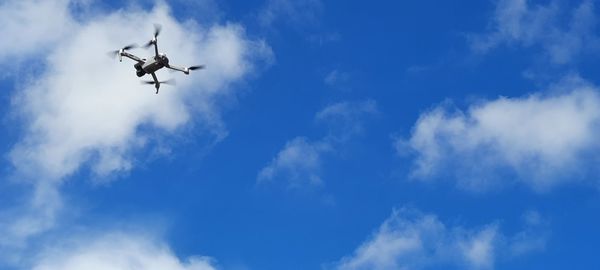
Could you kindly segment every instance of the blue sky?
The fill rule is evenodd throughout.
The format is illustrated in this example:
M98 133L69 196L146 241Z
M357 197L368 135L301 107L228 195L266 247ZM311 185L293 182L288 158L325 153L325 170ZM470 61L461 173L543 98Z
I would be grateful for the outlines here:
M600 238L598 162L600 147L595 135L600 131L600 83L595 75L600 45L595 1L551 1L513 0L449 2L429 1L402 1L398 3L306 0L204 1L8 1L0 3L0 34L13 42L0 43L0 64L6 72L0 78L4 133L0 138L3 153L0 210L0 269L341 269L532 269L599 268L596 256ZM159 78L176 78L177 86L162 86L160 94L138 83L131 62L106 58L106 52L133 42L141 44L151 37L153 22L164 26L158 43L173 63L184 65L206 64L208 69L187 75L160 72ZM151 52L136 48L132 53L145 56Z

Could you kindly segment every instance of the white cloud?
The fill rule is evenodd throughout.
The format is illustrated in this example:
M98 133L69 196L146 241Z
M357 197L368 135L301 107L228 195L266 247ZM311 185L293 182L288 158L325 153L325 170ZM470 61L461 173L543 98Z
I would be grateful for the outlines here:
M492 269L498 260L506 260L518 255L523 255L527 253L516 254L511 252L514 245L525 245L531 242L539 242L544 244L531 249L526 252L536 251L544 248L545 242L544 234L535 234L531 233L525 237L508 237L501 233L498 225L494 223L478 228L465 228L458 226L449 226L443 223L434 215L424 214L414 210L402 209L393 213L370 238L358 247L352 255L342 258L333 268L341 270L354 270L367 269L371 270L424 269L448 266L456 266L460 268L479 269ZM540 231L539 227L535 227L529 225L519 235L532 231Z
M334 69L325 76L324 80L325 84L326 84L331 87L346 87L350 78L350 76L347 72L341 71L337 69Z
M493 268L495 257L494 242L498 236L497 226L489 226L479 231L468 240L461 242L460 247L460 251L468 264L475 269L488 269Z
M504 177L511 175L537 189L546 189L566 181L576 181L595 166L589 166L599 145L595 137L600 130L600 97L596 88L576 78L566 80L549 92L554 94L535 94L520 98L502 98L473 105L466 112L449 110L446 106L440 106L422 114L413 128L411 137L407 140L400 139L395 142L399 153L411 152L416 154L415 168L413 174L419 179L431 179L435 176L458 178L460 186L475 190L488 188L513 177Z
M69 6L70 0L57 0L53 1L37 0L30 0L26 1L4 1L0 5L0 31L5 41L0 43L0 62L5 61L9 58L15 59L30 54L39 54L46 51L43 49L53 46L58 42L75 27L74 22L69 10Z
M322 141L312 142L302 137L298 137L288 142L271 162L271 163L260 171L257 179L260 183L272 180L276 177L286 177L291 187L301 186L307 183L311 185L320 185L322 181L319 174L322 166L322 155L332 150L331 145L327 142Z
M9 155L17 177L34 186L31 202L6 211L0 224L0 246L21 246L27 238L53 227L61 207L60 184L76 172L89 168L93 176L102 178L129 171L137 162L135 153L186 127L195 126L212 135L216 142L228 134L219 116L222 109L220 99L234 94L234 84L245 79L256 66L257 62L269 58L271 51L264 42L247 38L243 26L235 23L200 25L193 20L179 21L172 16L167 5L159 1L150 11L134 7L109 12L89 10L80 18L73 8L80 0L58 0L46 1L28 0L24 1L4 1L0 6L0 36L11 37L11 41L0 44L0 64L12 58L26 61L32 56L45 55L32 63L43 69L34 76L20 76L31 80L18 82L12 108L23 122L18 124L24 133L23 138L16 143ZM152 36L152 23L159 23L164 27L159 39L159 49L168 55L171 63L182 66L205 64L207 69L194 72L188 76L161 71L157 73L160 79L177 78L177 86L162 86L160 94L155 96L153 86L141 85L135 74L132 61L124 59L122 63L107 57L106 53L133 42L144 43ZM151 56L151 50L138 49L130 51L142 57Z
M218 98L230 92L229 85L243 78L252 67L252 60L267 49L264 44L246 39L242 26L231 24L202 27L190 21L182 23L172 18L166 6L158 5L152 11L132 10L117 12L78 24L71 32L69 37L59 42L47 57L46 69L40 78L29 83L18 95L14 105L27 121L25 138L12 150L11 159L20 173L33 172L38 176L53 179L63 179L77 170L82 164L89 162L95 173L100 175L129 170L132 165L131 152L147 143L148 135L140 131L140 127L150 127L166 132L173 132L190 122L192 117L201 118L200 123L209 126L209 130L220 136L224 134L219 117ZM208 69L185 76L158 73L159 78L178 77L178 87L163 86L160 95L152 95L152 87L141 85L133 70L132 63L125 60L121 63L106 57L105 52L131 42L143 43L152 33L148 22L157 22L163 25L163 34L159 37L160 49L168 55L173 63L183 65L206 64ZM133 52L145 57L152 52L139 50Z
M474 36L471 44L474 50L482 53L503 44L525 46L541 46L552 63L563 64L570 62L575 57L584 52L599 49L599 38L595 33L596 25L595 6L593 1L584 0L575 8L570 11L570 21L565 27L561 21L564 9L555 0L546 5L537 5L529 4L527 0L500 0L497 4L493 19L490 25L490 32L484 35Z
M183 261L176 256L165 244L150 238L129 233L107 233L94 238L69 239L70 243L63 240L53 244L51 248L34 257L31 269L36 270L88 270L101 269L124 270L136 270L140 269L153 270L216 270L212 258L202 257L191 257Z
M27 242L24 240L31 236L50 229L56 221L57 211L62 208L63 204L59 193L55 186L50 183L41 183L35 186L31 200L24 205L0 212L0 261L8 262L6 261L17 261L21 259L18 253L27 248Z
M340 148L352 138L363 131L363 124L364 118L377 113L377 107L375 101L371 100L360 102L339 102L328 106L316 114L315 118L317 122L327 123L329 129L329 133L321 139L313 141L303 137L297 137L287 143L272 161L258 173L257 180L261 184L279 178L286 179L291 187L300 187L307 184L312 185L319 185L323 183L320 174L323 161L323 156L328 153L334 153L338 152Z
M338 140L345 140L363 132L364 130L364 126L365 118L371 116L378 114L377 103L371 99L360 102L339 102L328 106L316 114L316 121L325 123L329 125L330 134Z

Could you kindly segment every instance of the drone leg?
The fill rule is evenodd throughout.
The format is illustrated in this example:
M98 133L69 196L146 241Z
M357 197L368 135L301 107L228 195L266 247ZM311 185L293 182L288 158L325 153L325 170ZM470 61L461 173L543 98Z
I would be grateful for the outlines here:
M160 83L157 78L156 74L154 72L152 73L151 74L152 78L153 78L156 90L156 94L158 94L160 85Z

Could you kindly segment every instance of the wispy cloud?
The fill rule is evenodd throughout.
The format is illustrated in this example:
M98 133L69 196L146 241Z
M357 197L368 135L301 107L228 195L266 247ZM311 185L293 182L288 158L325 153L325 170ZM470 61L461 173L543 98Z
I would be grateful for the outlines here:
M490 23L489 33L472 36L471 43L472 47L476 52L484 53L500 45L514 45L526 47L541 47L551 63L560 64L569 63L582 53L589 51L598 51L600 47L600 39L596 33L597 20L594 1L583 0L578 6L570 10L563 7L556 1L551 1L548 5L531 4L526 0L499 0L497 4L493 19ZM571 18L567 25L562 22L562 17L567 15Z
M371 116L377 113L377 107L375 101L371 100L360 102L340 102L328 106L316 114L316 121L328 125L329 133L319 140L312 141L304 137L298 137L286 143L284 147L268 165L259 172L257 179L259 183L264 183L277 179L285 179L290 187L300 187L308 185L318 185L322 184L321 174L323 159L323 155L336 153L344 144L357 135L363 132L363 123L366 117Z
M120 232L112 232L94 236L89 236L63 239L53 244L51 248L44 251L29 262L31 270L70 270L93 269L106 269L121 270L140 269L157 270L161 269L180 270L216 270L213 259L206 257L191 257L185 260L180 259L162 242L147 236Z
M290 187L298 187L306 184L315 185L320 185L322 182L320 174L322 163L322 155L333 150L331 144L325 141L320 141L312 142L303 137L298 137L286 143L284 147L277 155L270 164L261 170L257 178L260 183L272 180L278 177L286 178L289 183Z
M400 139L396 141L396 148L400 154L411 153L416 155L415 165L413 174L417 179L426 180L441 178L456 179L461 187L473 190L485 190L511 180L524 182L537 190L544 190L565 182L577 181L587 173L593 172L595 166L589 163L596 159L599 145L595 138L600 130L600 96L597 88L575 77L570 77L550 89L548 94L536 94L519 98L505 98L474 104L465 111L452 110L445 106L439 106L421 115L413 128L412 134L408 140Z
M350 77L349 73L336 69L334 69L325 76L324 80L325 84L331 87L339 88L342 87L347 87Z
M366 118L378 114L377 104L373 99L360 102L339 102L328 106L316 114L315 118L317 122L326 123L329 127L329 132L331 136L338 140L345 140L351 138L364 132L364 126Z
M57 217L57 213L63 206L63 202L60 194L57 188L51 183L40 182L34 186L30 200L21 205L14 206L9 209L7 205L3 205L0 214L0 267L5 263L11 264L20 260L20 252L28 248L28 240L32 235L36 235L50 229L55 225Z
M291 0L267 0L265 6L258 12L258 22L264 27L271 27L278 22L288 23L297 26L314 24L319 20L323 7L323 3L319 0L299 0L295 1Z
M498 223L491 223L480 227L470 228L459 226L450 226L444 223L435 215L422 213L412 209L401 209L394 212L379 228L371 237L357 248L352 255L342 258L333 268L341 270L355 270L366 269L375 270L410 269L426 269L452 266L460 268L479 269L492 269L497 261L505 260L531 252L540 250L545 247L546 235L545 229L539 224L526 222L525 227L522 231L513 236L508 236L502 233ZM526 246L531 247L518 253L514 252L515 247Z
M27 1L4 1L0 5L0 32L6 40L10 40L10 42L4 42L0 43L0 63L9 60L15 60L25 56L34 55L40 55L46 51L46 49L53 47L72 31L76 23L70 13L69 6L70 0L57 0L53 1L33 0ZM47 15L52 13L52 17Z

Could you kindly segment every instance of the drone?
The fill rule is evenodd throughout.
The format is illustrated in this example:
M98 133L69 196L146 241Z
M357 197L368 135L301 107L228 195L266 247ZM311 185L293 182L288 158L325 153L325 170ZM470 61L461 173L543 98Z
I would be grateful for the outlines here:
M154 45L155 55L149 59L139 57L127 52L128 50L139 47L135 44L132 44L115 51L110 52L111 55L118 56L121 63L123 56L131 59L137 62L134 66L137 77L142 77L147 74L151 75L153 80L149 81L141 81L145 84L153 84L156 89L156 93L157 95L161 84L174 84L174 80L159 81L155 73L157 71L165 67L169 69L182 72L187 75L193 70L204 69L205 65L200 65L185 67L179 67L170 64L166 55L159 52L157 42L158 44L157 38L161 31L161 26L155 23L154 28L154 35L152 39L144 45L144 48L148 48Z

